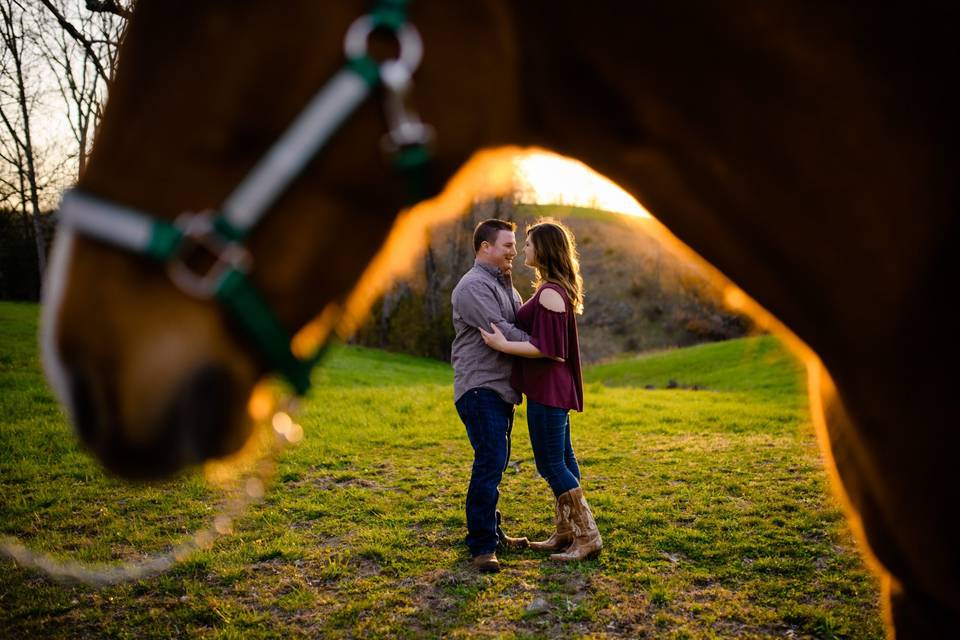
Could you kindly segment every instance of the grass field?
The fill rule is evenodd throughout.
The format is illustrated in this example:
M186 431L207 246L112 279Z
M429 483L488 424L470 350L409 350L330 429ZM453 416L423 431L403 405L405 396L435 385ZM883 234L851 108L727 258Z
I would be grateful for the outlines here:
M771 337L760 337L599 364L585 372L586 412L573 416L573 435L589 497L606 545L599 560L561 567L532 552L505 554L500 575L477 575L467 568L463 507L472 453L452 405L451 372L446 364L348 347L332 354L303 413L305 441L282 456L277 480L264 501L213 547L158 578L99 590L59 585L0 560L0 637L231 638L270 637L447 637L856 638L882 638L877 582L864 568L838 507L830 495L808 417L800 367ZM163 550L212 514L216 495L196 474L158 485L132 486L107 478L79 448L43 381L36 356L36 306L0 303L0 533L17 535L35 547L88 560L130 559L145 551ZM501 484L501 506L509 533L545 536L551 527L552 502L546 485L535 473L522 407L517 413L512 465Z

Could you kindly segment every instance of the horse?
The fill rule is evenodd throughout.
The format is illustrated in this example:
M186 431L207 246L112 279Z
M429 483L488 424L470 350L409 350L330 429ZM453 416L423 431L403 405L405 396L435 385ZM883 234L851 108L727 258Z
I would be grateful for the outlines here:
M384 127L377 98L361 105L277 202L246 243L256 265L250 276L284 328L292 332L308 326L320 342L332 327L311 325L311 318L362 314L384 279L419 249L418 222L452 215L482 179L502 174L504 153L540 147L582 161L631 193L675 236L737 285L732 296L767 318L806 355L817 432L852 525L882 581L888 629L902 638L946 636L960 628L960 557L952 509L960 496L955 474L960 396L951 389L958 351L948 310L957 272L958 93L955 82L957 4L936 2L867 7L861 3L744 2L633 3L464 0L454 3L418 3L409 11L426 47L413 95L419 114L437 130L432 171L445 190L401 214L401 186L383 159L380 141ZM342 36L366 7L358 0L331 3L291 0L280 6L250 1L139 0L122 44L117 73L80 189L163 220L217 206L343 62ZM66 229L59 232L45 290L43 338L46 370L83 440L105 466L127 477L159 475L237 449L247 436L247 398L269 365L215 303L184 295L154 262Z

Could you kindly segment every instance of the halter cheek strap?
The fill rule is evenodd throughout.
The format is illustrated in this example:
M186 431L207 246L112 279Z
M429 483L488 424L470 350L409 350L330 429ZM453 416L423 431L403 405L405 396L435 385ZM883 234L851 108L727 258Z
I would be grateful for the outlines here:
M394 154L394 165L406 180L411 201L425 197L424 171L431 157L428 148L433 133L407 105L412 75L422 58L422 44L416 28L406 21L406 0L379 0L371 13L356 20L347 33L344 45L347 63L315 96L296 119L215 212L184 213L171 223L75 189L65 193L60 208L61 223L87 236L165 264L172 283L194 298L219 300L258 347L270 366L284 375L299 396L309 391L311 370L323 356L325 345L309 358L299 359L290 351L291 337L248 277L254 262L243 241L330 138L381 83L386 92L386 116L390 130L384 139L384 148ZM378 64L367 56L367 39L376 28L392 30L401 45L399 58ZM193 265L204 264L202 272Z

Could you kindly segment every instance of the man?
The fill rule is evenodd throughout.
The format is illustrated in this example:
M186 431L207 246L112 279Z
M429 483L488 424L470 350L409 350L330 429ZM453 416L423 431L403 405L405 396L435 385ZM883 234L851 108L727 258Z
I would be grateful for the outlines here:
M522 301L512 282L512 262L517 253L514 223L490 218L478 224L474 232L475 263L454 288L452 295L453 321L456 333L452 346L451 361L455 372L454 383L455 404L474 451L474 461L466 501L467 535L466 542L473 558L472 565L483 573L499 571L499 563L495 553L498 544L511 548L527 547L527 538L510 538L499 528L500 514L497 508L500 481L509 459L511 434L515 405L520 403L522 397L510 384L513 357L491 349L485 344L478 329L482 327L489 332L495 324L510 341L527 341L529 336L514 326L516 311Z

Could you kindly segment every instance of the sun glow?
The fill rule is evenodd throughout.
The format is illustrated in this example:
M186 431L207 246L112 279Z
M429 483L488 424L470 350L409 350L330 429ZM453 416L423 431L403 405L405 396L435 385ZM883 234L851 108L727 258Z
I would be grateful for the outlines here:
M650 213L633 197L617 185L581 162L555 154L543 152L535 152L518 157L515 162L516 170L515 180L518 197L522 202L579 206L643 217L650 217Z

